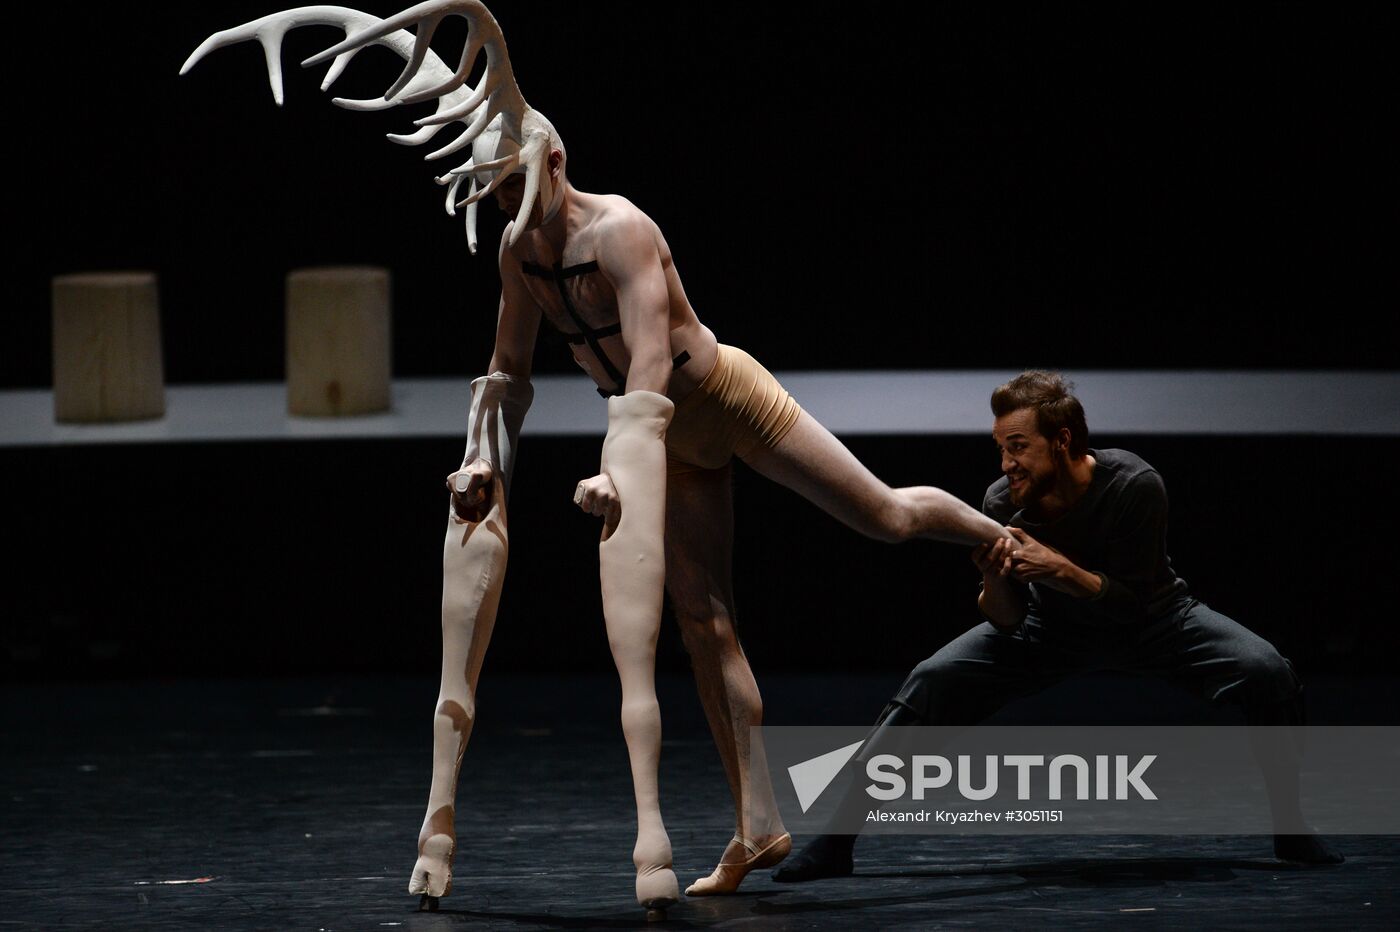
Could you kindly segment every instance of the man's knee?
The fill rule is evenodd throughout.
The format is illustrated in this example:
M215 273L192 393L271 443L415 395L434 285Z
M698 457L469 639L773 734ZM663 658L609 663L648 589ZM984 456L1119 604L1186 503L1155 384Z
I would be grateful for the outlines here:
M896 697L898 701L925 717L929 716L934 709L946 704L947 698L956 694L960 677L955 656L945 647L914 667Z
M692 561L682 560L669 547L666 556L667 565L666 592L672 612L683 634L688 629L702 624L712 616L712 592L706 572Z
M1280 702L1293 699L1302 687L1289 661L1281 655L1273 645L1260 638L1255 638L1241 652L1239 659L1241 673L1246 692L1251 700L1262 702Z
M956 678L956 662L944 648L916 665L910 675L909 680L927 683L945 682Z
M991 714L1011 697L1033 690L1028 657L1016 650L1020 643L984 622L962 634L916 666L893 699L916 712L929 724L972 724Z
M1192 668L1214 687L1210 697L1215 700L1240 702L1247 706L1264 705L1294 700L1301 690L1301 684L1291 665L1269 641L1227 617L1196 602L1186 616L1186 628L1194 637L1187 652Z
M705 597L683 601L673 600L672 607L685 649L692 655L702 652L712 652L717 646L728 642L732 637L732 619L726 609L709 598Z

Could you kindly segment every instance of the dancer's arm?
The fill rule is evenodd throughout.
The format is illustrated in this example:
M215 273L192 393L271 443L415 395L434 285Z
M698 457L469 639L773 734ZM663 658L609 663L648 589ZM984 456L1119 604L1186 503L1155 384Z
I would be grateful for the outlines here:
M506 239L503 235L498 257L502 286L495 345L488 370L491 378L507 379L528 386L532 370L533 351L541 319L541 311L525 289L518 261L504 245ZM479 449L470 446L460 468L448 476L446 481L451 494L454 517L460 522L478 522L490 508L490 492L497 465Z
M532 372L533 353L542 316L542 312L525 287L520 263L504 244L507 237L503 236L498 258L498 263L502 287L495 344L488 372L501 372L528 381Z
M611 218L598 237L598 268L615 290L623 340L630 358L625 391L645 390L665 395L672 369L669 321L669 296L665 274L651 223L640 212L630 211Z
M1012 528L1012 534L1018 539L1011 553L1013 577L1021 581L1037 583L1078 598L1093 598L1100 594L1107 578L1082 568L1056 550L1037 541L1020 528Z
M598 245L599 269L615 290L624 344L627 348L630 360L626 380L626 392L645 391L665 395L672 369L669 336L669 297L663 268L650 225L642 217L624 215L614 219L599 234ZM605 472L578 483L573 500L582 511L605 518L604 537L609 536L620 519L621 503L613 481Z
M1025 591L1010 579L1012 541L1004 538L991 545L981 545L973 550L972 559L983 575L983 586L978 598L979 611L992 623L1001 628L1014 628L1024 620L1027 610Z

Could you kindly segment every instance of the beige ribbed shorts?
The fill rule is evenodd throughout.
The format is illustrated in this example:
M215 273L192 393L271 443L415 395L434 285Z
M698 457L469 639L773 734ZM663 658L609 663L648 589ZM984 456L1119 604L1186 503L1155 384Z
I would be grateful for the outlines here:
M742 459L760 446L775 446L797 422L802 410L795 400L761 364L743 350L720 344L715 365L699 386L678 403L666 436L668 475L722 468L735 454Z

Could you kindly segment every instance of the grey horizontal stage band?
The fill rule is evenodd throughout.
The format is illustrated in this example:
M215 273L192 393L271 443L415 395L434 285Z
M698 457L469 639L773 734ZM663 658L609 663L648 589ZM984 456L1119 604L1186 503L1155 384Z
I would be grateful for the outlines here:
M1090 430L1095 434L1400 436L1400 372L1285 371L1114 371L1070 372L1087 412ZM0 446L42 446L67 444L452 437L463 436L469 404L470 379L399 379L393 383L392 411L381 415L327 419L288 416L284 383L168 386L166 417L147 422L87 425L55 424L51 390L0 391ZM991 417L988 402L991 391L1016 373L992 371L855 371L779 373L779 379L807 410L837 435L990 435ZM538 376L534 379L535 399L523 431L528 435L604 435L607 426L606 407L584 376Z

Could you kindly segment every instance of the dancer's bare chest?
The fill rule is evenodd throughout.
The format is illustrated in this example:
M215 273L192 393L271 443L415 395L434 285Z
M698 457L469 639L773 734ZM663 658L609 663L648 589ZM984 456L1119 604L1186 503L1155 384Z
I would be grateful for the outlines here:
M550 323L559 330L567 334L606 327L619 323L616 293L599 271L596 260L587 260L549 265L537 262L522 262L522 277L528 293Z

